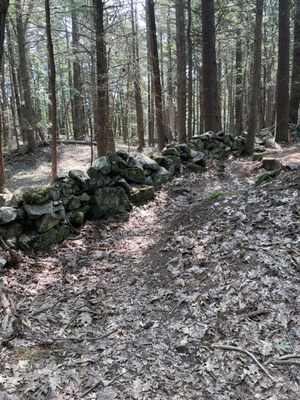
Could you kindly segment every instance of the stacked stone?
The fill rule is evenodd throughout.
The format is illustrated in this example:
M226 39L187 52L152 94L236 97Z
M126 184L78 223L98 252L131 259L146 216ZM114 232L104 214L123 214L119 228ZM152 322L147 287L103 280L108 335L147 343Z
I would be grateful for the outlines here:
M201 135L193 136L189 144L170 144L161 152L149 156L140 153L132 157L125 149L98 158L93 165L86 171L72 170L67 174L58 176L57 181L53 187L26 190L21 197L15 196L9 200L0 197L0 234L8 241L23 249L36 249L47 248L53 244L63 241L70 233L73 228L82 224L85 219L101 219L116 215L127 215L133 205L140 205L153 198L155 191L159 189L175 175L181 173L184 167L198 174L205 170L206 159L212 156L218 158L226 157L231 151L241 154L245 151L246 134L236 137L230 134L207 132Z

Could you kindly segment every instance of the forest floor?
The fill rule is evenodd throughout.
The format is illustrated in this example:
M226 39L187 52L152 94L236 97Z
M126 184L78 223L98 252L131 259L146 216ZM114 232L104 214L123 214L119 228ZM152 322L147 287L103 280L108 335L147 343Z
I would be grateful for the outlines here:
M133 210L126 222L114 219L87 223L78 234L47 252L25 255L17 270L4 270L1 278L2 290L18 316L20 335L9 342L2 339L0 351L0 400L39 399L79 400L84 399L113 400L133 399L140 400L254 400L295 400L300 398L300 292L299 288L300 256L300 170L295 168L300 164L299 145L273 151L273 156L294 164L295 169L282 171L277 177L259 186L254 185L255 180L262 172L258 163L245 158L231 158L222 163L210 161L208 170L202 175L186 173L176 178L157 193L154 201ZM83 167L78 164L81 152L75 154L72 146L73 161L66 160L67 169ZM4 324L4 315L0 309L0 323ZM34 177L40 163L29 174Z

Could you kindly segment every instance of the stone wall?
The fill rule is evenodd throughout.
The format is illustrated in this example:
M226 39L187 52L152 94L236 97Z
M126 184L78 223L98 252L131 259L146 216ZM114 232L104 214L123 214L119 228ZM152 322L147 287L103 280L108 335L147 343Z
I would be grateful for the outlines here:
M245 140L243 136L237 138L229 134L208 132L198 136L194 136L189 144L171 144L161 152L149 157L144 154L138 154L133 157L123 150L102 157L96 160L93 166L86 171L72 170L66 175L59 175L55 184L51 187L36 189L28 189L20 197L16 195L7 200L0 198L0 233L9 245L25 250L32 249L45 249L56 243L60 243L69 236L73 228L78 227L87 219L101 219L116 215L126 215L133 205L140 205L153 198L155 190L159 189L176 174L180 174L184 166L194 172L202 172L205 168L206 160L209 155L219 158L225 157L231 152L242 153Z

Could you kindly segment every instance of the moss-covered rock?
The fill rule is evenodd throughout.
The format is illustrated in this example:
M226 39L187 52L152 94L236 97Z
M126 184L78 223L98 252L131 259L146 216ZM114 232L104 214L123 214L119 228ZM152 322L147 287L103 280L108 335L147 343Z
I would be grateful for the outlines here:
M84 218L85 216L83 212L79 210L75 210L77 211L73 211L70 216L70 222L72 225L79 226L84 222Z
M10 239L19 238L23 232L24 228L23 229L23 224L18 222L13 222L8 224L0 226L0 235L5 239Z
M91 207L88 213L88 216L93 219L100 219L119 214L125 214L131 209L131 205L125 190L121 187L105 187L97 190L91 199L90 205Z
M53 245L56 244L60 243L66 239L69 236L70 232L70 228L69 224L65 223L63 223L56 226L48 231L44 233L42 233L33 239L30 243L34 249L38 249L40 250L47 249Z
M174 156L175 156L179 157L180 155L180 154L179 150L175 147L170 147L163 149L161 152L162 155L165 156L169 155Z
M146 187L140 188L135 191L131 194L130 199L133 204L137 206L141 205L154 198L154 187L150 186L148 186Z
M50 201L56 201L59 199L60 195L59 191L57 188L53 187L45 187L47 188L31 189L26 189L23 193L22 197L24 202L30 205L40 205L46 203Z
M43 233L48 231L58 224L61 220L61 217L49 214L38 219L35 224L36 228L39 233Z

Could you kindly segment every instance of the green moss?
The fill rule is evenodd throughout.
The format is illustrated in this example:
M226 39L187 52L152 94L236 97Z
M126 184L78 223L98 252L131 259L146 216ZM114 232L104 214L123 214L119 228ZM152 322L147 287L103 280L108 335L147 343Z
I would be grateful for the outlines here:
M70 226L67 224L61 224L57 226L44 233L40 234L34 241L33 246L34 249L47 249L53 245L59 243L60 243L66 239L70 233Z
M263 157L264 157L262 153L254 153L252 157L252 160L255 161L262 161Z
M207 200L213 200L217 198L225 195L225 193L220 191L217 191L213 193L209 196L208 196Z
M22 196L25 203L29 204L30 205L39 205L47 202L51 200L55 201L59 199L59 193L58 189L49 187L44 188L34 189L29 189L25 190Z
M154 188L150 186L144 188L140 188L139 190L132 194L131 195L130 199L133 204L137 206L141 205L154 198Z
M267 181L276 177L280 172L280 170L276 170L274 171L268 172L259 176L256 180L255 182L255 186L258 186Z

